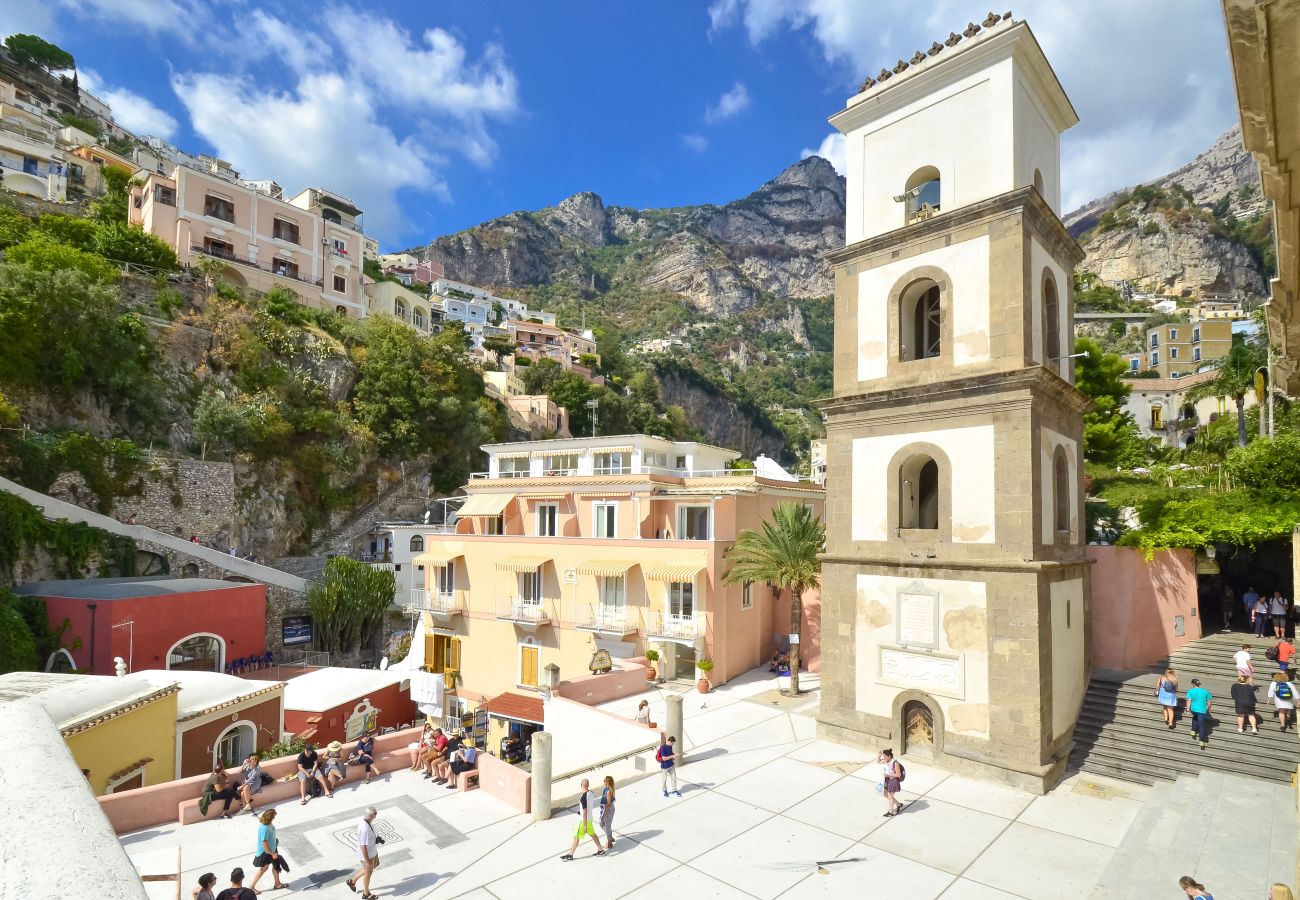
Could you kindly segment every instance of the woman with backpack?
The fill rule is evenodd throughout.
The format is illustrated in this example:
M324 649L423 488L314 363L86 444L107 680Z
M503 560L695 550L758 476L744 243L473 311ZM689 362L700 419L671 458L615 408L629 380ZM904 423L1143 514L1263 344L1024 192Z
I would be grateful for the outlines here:
M1184 876L1179 879L1179 887L1183 889L1187 897L1193 900L1215 900L1205 887L1190 876Z
M1285 732L1295 715L1296 687L1288 681L1286 674L1279 672L1274 674L1273 679L1269 686L1268 697L1273 701L1279 720L1281 730Z
M905 770L901 763L895 758L892 749L886 748L877 756L877 762L882 766L883 790L886 800L887 810L883 817L891 817L897 815L903 808L896 796L901 788L901 783L905 777Z
M1164 674L1158 678L1156 696L1162 707L1165 722L1169 729L1174 729L1178 700L1177 696L1178 680L1174 669L1171 667L1166 669Z

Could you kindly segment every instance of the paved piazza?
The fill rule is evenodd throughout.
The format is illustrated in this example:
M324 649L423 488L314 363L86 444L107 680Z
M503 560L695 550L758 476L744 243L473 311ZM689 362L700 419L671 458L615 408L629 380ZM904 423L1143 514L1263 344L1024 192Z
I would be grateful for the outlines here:
M281 850L292 865L290 891L272 891L270 872L258 886L269 899L303 891L320 898L353 898L343 881L356 860L350 836L365 805L376 805L384 843L372 890L382 897L493 900L649 898L882 898L978 900L1087 897L1146 797L1146 787L1076 775L1045 798L907 761L904 814L886 820L866 753L815 739L816 690L795 703L772 696L773 680L758 671L706 696L684 693L688 763L682 768L681 798L662 798L657 776L626 784L619 789L613 853L595 859L589 838L573 862L561 862L578 820L573 809L561 810L548 822L536 823L482 792L451 793L405 771L300 806L296 799L278 806ZM142 873L174 871L178 845L183 859L185 898L202 872L213 871L223 880L235 864L250 872L257 827L253 817L151 829L122 839ZM607 704L606 709L630 716L640 697ZM651 696L654 718L663 722L663 692ZM175 885L154 884L152 897L174 897Z

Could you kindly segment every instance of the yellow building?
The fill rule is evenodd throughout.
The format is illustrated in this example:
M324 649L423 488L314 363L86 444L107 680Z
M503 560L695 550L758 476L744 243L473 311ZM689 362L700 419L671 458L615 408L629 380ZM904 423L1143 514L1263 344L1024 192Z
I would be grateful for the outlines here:
M1130 373L1154 370L1163 378L1177 378L1200 371L1213 361L1227 355L1232 339L1232 321L1225 317L1191 322L1166 323L1147 329L1144 353L1131 354L1128 359Z
M453 527L394 530L399 551L410 549L411 608L424 618L426 664L436 671L455 669L460 677L448 712L463 713L506 692L538 690L548 664L557 665L561 681L588 675L595 650L607 650L613 659L641 657L651 648L661 655L657 666L665 677L695 681L697 660L708 658L715 664L709 680L718 685L766 661L789 625L778 624L782 600L765 585L724 586L725 555L741 530L757 527L779 502L806 503L822 511L823 489L794 478L761 456L756 470L728 470L739 453L707 445L633 435L488 445L489 471L473 476ZM803 646L811 653L819 620L818 598L811 598Z
M165 782L174 779L177 710L179 685L156 686L137 678L70 674L15 672L0 676L0 702L28 698L41 705L57 725L69 749L96 796Z

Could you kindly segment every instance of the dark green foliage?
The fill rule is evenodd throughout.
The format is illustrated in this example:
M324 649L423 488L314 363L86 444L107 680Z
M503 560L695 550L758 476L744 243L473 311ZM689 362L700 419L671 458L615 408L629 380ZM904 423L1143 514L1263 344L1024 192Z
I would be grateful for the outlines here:
M95 235L94 250L109 260L120 263L127 263L167 272L179 270L179 262L173 249L167 243L137 227L121 222L100 224Z
M69 70L75 68L75 58L62 48L34 34L16 33L5 37L4 44L6 49L15 62L23 66L40 68L49 72Z
M1149 237L1161 234L1161 230L1157 222L1153 220L1149 220L1143 228L1142 234Z
M81 432L66 432L47 434L36 432L0 432L0 468L6 477L45 494L61 474L71 472L80 474L96 497L98 511L110 515L118 498L141 495L149 466L145 453L131 441L120 439L103 439Z
M0 203L0 250L24 241L31 230L32 220L11 206L6 203Z
M0 582L12 582L16 565L38 549L48 555L58 578L73 578L91 576L129 576L135 574L136 544L131 539L112 534L82 523L46 519L40 510L15 495L0 492Z
M106 193L92 205L91 216L95 221L105 224L125 224L128 220L129 189L131 176L120 169L105 166L101 171L105 184Z
M79 249L72 245L60 242L40 231L29 235L27 239L8 248L6 255L6 262L42 272L60 274L75 272L84 276L92 282L103 285L113 284L120 278L120 270L98 254Z
M102 127L98 121L77 116L73 114L65 112L59 116L59 120L63 125L76 128L98 139L102 137Z
M1123 312L1146 311L1149 307L1138 301L1125 299L1119 291L1101 281L1095 274L1080 270L1075 270L1074 278L1075 305L1080 311L1099 312Z
M310 312L307 307L303 306L298 295L291 290L280 285L275 285L266 294L263 299L263 307L267 315L291 325L304 325L311 317Z
M0 589L0 674L21 671L38 671L41 667L35 637L20 610L18 603L19 598L7 589Z
M1092 407L1084 416L1084 455L1087 462L1106 466L1139 465L1144 462L1144 447L1136 425L1123 406L1132 388L1121 379L1127 368L1121 357L1103 352L1096 342L1082 337L1076 342L1075 353L1088 352L1088 357L1075 360L1075 384L1092 402Z
M1234 481L1251 496L1267 502L1293 501L1300 497L1300 436L1293 433L1283 433L1271 438L1257 438L1244 447L1233 449L1227 456L1227 471Z
M57 242L71 246L81 251L96 252L96 237L98 229L96 223L88 219L60 214L47 214L40 217L31 228L32 234L43 234Z
M487 337L483 341L483 349L501 356L511 355L515 352L516 344L508 337L497 335L492 335Z

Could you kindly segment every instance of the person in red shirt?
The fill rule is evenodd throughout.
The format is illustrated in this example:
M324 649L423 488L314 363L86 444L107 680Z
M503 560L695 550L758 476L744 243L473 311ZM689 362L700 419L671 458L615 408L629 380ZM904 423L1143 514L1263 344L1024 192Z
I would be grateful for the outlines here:
M1296 649L1292 642L1286 637L1281 638L1276 646L1277 652L1277 660L1280 670L1284 673L1289 673L1291 666L1291 662L1296 653Z
M424 762L425 778L432 778L435 764L441 761L445 761L447 757L448 738L440 728L435 728L433 739L426 752Z

